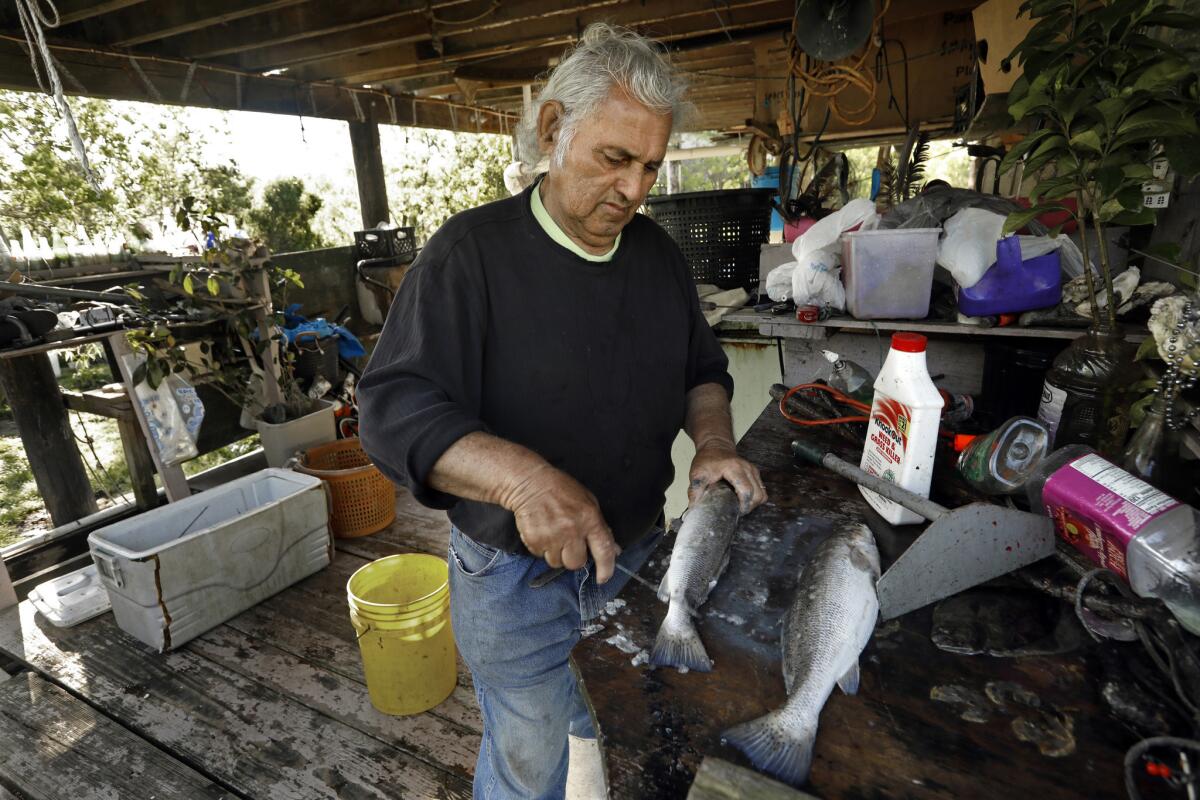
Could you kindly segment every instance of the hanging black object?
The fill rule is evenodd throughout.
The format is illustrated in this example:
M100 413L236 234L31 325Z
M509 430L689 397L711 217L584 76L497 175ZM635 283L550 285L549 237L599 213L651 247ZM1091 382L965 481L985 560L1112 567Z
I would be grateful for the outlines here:
M874 0L797 0L793 29L797 46L812 58L825 61L835 61L849 56L867 42L872 29L874 18Z

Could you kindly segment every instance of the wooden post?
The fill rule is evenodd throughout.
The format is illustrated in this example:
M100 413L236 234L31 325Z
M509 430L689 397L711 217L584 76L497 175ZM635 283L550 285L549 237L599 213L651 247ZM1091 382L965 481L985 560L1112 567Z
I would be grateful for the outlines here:
M375 122L349 122L349 128L359 195L361 215L364 229L374 228L380 222L390 220L383 164L381 153L378 127Z
M60 526L96 512L98 507L70 427L68 416L48 357L44 352L0 360L0 385L8 398L35 482L55 526Z

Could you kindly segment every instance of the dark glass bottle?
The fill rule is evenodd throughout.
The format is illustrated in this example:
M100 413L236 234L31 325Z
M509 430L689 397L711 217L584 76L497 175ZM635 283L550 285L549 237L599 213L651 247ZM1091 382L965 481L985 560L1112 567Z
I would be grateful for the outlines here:
M1180 457L1182 434L1167 423L1166 416L1167 403L1161 391L1147 410L1145 419L1131 438L1122 455L1121 465L1125 470L1155 487L1179 499L1190 502L1193 490L1190 472Z
M1123 330L1102 324L1093 324L1084 335L1078 338L1056 357L1046 376L1038 418L1052 431L1054 448L1083 443L1112 458L1119 459L1129 427L1130 390L1140 375L1134 357L1137 349L1125 340Z

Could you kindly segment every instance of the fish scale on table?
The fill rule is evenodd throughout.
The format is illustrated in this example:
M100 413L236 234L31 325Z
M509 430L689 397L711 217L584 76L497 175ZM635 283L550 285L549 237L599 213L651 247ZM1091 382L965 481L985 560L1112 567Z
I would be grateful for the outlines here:
M757 719L733 727L723 734L724 741L741 749L755 766L795 785L803 783L809 772L820 713L836 683L846 694L856 694L859 682L858 657L870 638L880 614L875 585L880 573L879 554L872 534L865 525L857 524L838 529L817 547L804 565L792 604L784 618L781 639L784 684L789 698L783 707Z

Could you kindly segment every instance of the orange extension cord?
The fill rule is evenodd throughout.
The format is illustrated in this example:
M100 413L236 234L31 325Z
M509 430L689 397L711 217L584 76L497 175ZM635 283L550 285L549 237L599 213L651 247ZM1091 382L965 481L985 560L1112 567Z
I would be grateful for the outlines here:
M806 427L848 423L868 423L871 406L861 402L828 385L821 383L808 383L794 386L787 391L779 401L779 411L784 418L795 424ZM864 413L866 415L846 416L824 419L811 420L793 416L787 409L787 402L794 395L805 390L815 390L827 392L840 404ZM956 434L944 428L939 428L939 436L954 439ZM956 451L962 448L956 447Z
M865 423L869 421L869 416L846 416L816 420L809 420L793 416L788 411L786 406L789 399L800 391L807 390L817 390L826 392L833 396L834 401L869 415L870 406L848 396L836 389L825 384L817 383L809 383L795 386L788 390L779 402L779 410L786 419L795 424L805 426L814 426L847 423Z

